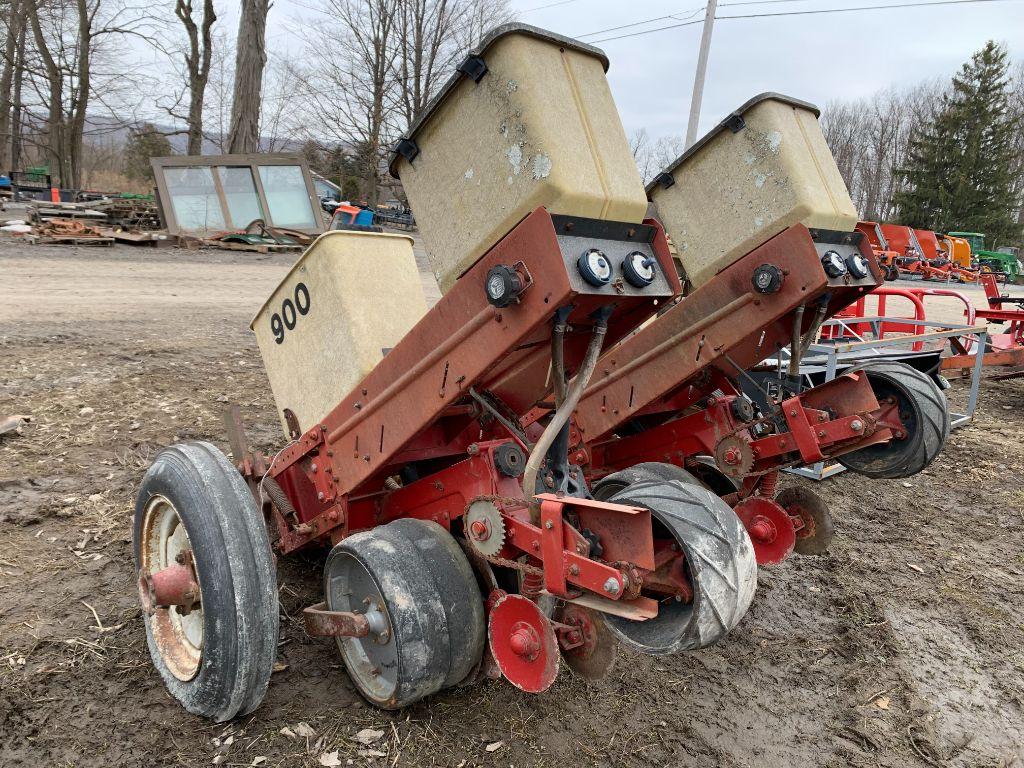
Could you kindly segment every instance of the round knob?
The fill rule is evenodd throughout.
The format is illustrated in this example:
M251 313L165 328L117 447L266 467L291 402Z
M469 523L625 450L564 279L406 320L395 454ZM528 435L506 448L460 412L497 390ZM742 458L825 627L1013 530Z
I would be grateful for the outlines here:
M516 301L523 291L524 287L522 279L514 269L506 265L496 265L489 270L485 279L485 286L488 302L499 309L505 307Z
M776 266L771 264L763 264L755 269L751 279L754 289L758 292L764 294L771 294L776 292L781 289L783 283L784 277L782 270Z
M846 262L840 254L834 250L829 250L822 256L821 261L824 270L829 278L837 278L847 274L847 267Z
M869 266L867 260L859 253L852 253L847 257L846 262L847 267L851 275L856 279L861 279L868 276L870 272Z
M602 287L610 282L612 274L612 265L604 253L598 249L589 249L577 260L577 269L586 282L595 287Z
M653 257L638 251L633 251L626 256L622 263L622 268L625 279L631 285L637 288L644 288L652 283L656 275L655 268L656 261Z

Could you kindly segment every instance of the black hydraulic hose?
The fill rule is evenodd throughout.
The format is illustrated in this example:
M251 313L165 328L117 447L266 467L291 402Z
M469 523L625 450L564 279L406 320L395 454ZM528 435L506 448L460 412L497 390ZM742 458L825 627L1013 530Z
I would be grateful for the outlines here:
M541 436L533 448L527 462L523 480L523 488L527 499L531 499L536 492L538 475L542 464L552 444L576 407L596 367L602 348L607 329L607 314L603 314L598 317L582 363L579 371L570 384L564 400L556 410ZM536 506L531 501L531 510Z
M566 383L564 357L564 337L567 330L567 319L573 307L569 306L559 309L555 315L551 354L552 358L552 374L554 378L553 384L556 409L564 402L566 394Z

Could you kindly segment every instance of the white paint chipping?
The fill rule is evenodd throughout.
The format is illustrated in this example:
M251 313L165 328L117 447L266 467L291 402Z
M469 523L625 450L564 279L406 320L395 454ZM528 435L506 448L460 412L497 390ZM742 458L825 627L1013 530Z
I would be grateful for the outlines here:
M532 177L537 180L546 178L550 175L552 167L552 160L545 154L539 153L533 157L532 164Z
M507 155L514 175L519 175L522 169L522 165L523 155L521 146L518 144L513 144L509 149Z

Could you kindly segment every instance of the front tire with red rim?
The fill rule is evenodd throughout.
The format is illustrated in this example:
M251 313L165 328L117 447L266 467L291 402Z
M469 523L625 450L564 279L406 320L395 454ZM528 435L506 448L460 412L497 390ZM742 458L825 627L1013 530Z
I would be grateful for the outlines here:
M273 558L263 517L241 475L215 446L204 441L177 444L160 452L142 480L135 507L134 545L137 574L144 584L160 571L194 563L194 575L198 588L197 603L187 609L176 605L155 608L151 615L143 613L151 658L170 694L190 712L222 722L255 710L265 695L276 654L278 631L278 602Z

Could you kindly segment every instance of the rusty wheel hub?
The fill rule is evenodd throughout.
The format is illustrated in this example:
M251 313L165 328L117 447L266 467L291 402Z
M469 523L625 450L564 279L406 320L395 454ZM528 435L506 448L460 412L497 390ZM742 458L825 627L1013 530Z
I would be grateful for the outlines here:
M140 541L140 570L138 583L141 603L157 648L164 662L173 675L184 682L192 679L198 672L203 655L204 622L200 582L192 557L192 544L173 504L164 496L154 494L145 508Z

